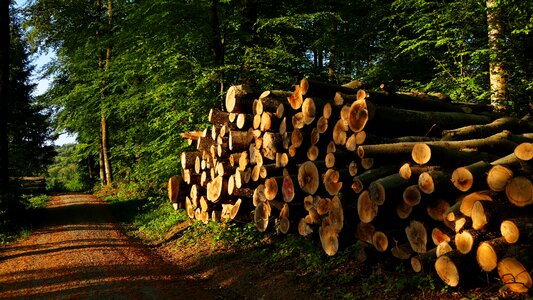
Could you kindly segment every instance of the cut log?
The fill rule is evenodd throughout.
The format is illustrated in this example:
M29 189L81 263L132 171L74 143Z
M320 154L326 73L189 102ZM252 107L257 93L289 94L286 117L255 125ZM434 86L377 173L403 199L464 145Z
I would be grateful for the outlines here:
M394 173L385 177L383 177L372 182L368 187L369 195L371 200L375 202L379 205L382 205L385 201L387 192L389 193L394 190L398 190L402 188L406 183L406 182L398 173Z
M460 191L465 192L471 189L471 187L475 185L475 181L477 186L481 185L482 182L486 182L486 178L485 175L488 171L491 166L488 162L484 161L480 161L478 162L467 166L456 168L451 175L451 180L454 186Z
M497 192L504 191L507 185L512 179L514 174L512 170L505 166L501 165L494 165L489 170L486 178L488 186L492 190Z
M333 169L328 169L324 175L323 176L323 184L325 189L330 196L333 196L337 194L341 189L343 184L342 180L338 180L340 176L338 171Z
M172 176L169 178L168 185L168 196L171 203L180 203L184 202L184 197L187 193L186 188L187 188L182 176Z
M283 149L283 137L279 133L265 132L263 139L262 152L263 156L275 162L276 156L277 151L278 153L278 149Z
M353 102L350 107L348 119L348 123L350 128L353 132L358 132L363 130L368 120L370 119L369 114L372 113L368 111L374 109L371 103L364 100L358 100Z
M317 114L317 106L313 98L307 98L303 101L301 109L304 117L304 123L307 125L311 124L315 119Z
M507 257L498 262L497 267L499 276L502 281L506 286L510 290L517 293L527 293L533 284L533 281L531 275L528 271L522 264L519 260L513 257Z
M337 233L340 233L344 225L344 212L342 204L338 196L334 196L329 203L328 216L329 224L335 229Z
M452 252L453 250L449 243L450 242L443 241L445 242L441 242L436 248L436 257L439 257L448 253Z
M431 171L427 172L423 172L419 177L418 182L418 186L421 191L426 194L431 194L435 192L435 190L439 190L447 192L452 190L452 184L450 180L451 175L449 173L442 171Z
M486 137L505 130L509 130L515 132L523 132L532 131L531 125L526 122L522 122L515 118L509 117L503 117L495 120L488 124L472 125L464 127L448 130L444 130L442 133L443 139L448 140L460 140L476 138L481 138Z
M483 232L472 229L466 229L455 235L454 240L456 248L460 253L465 254L471 253L472 249L476 249L480 242L490 239L495 237L488 232Z
M404 220L408 218L411 214L413 210L413 207L406 204L404 203L406 202L401 201L396 204L395 209L396 214L400 219Z
M517 144L507 139L511 136L510 132L505 131L483 139L476 139L457 141L442 141L424 142L428 145L440 146L442 147L459 150L464 149L492 149L491 152L496 149L500 149L508 153L513 151ZM418 142L401 142L399 143L382 144L372 145L362 145L358 147L357 151L359 158L372 157L407 154L411 154L413 148Z
M519 145L515 148L514 153L520 160L526 161L530 161L533 157L533 143L525 142Z
M284 179L282 178L277 179L273 177L270 178L266 179L264 185L265 186L264 193L267 200L274 200L278 194L278 180L281 181Z
M437 97L424 93L414 92L407 93L385 92L370 92L361 90L358 96L359 99L367 99L377 104L406 109L411 109L421 111L457 112L464 113L465 111L461 106L439 100Z
M243 151L248 149L250 144L253 140L253 136L250 132L246 131L241 131L231 130L229 134L229 138L228 143L229 149L234 152Z
M431 265L433 265L437 257L436 256L435 251L436 253L436 248L433 249L423 254L420 254L413 256L410 257L410 263L412 268L414 272L419 273L425 270L429 270Z
M251 112L254 99L259 96L253 91L251 87L244 85L238 85L236 86L231 86L228 90L226 94L225 103L226 110L231 113L247 112Z
M412 185L405 188L405 189L402 195L402 196L404 203L410 206L414 206L419 204L421 200L421 194L419 188L418 190L418 185Z
M261 115L261 120L259 128L262 132L267 131L275 129L279 129L279 127L281 123L281 119L280 119L273 114L269 112L263 112Z
M431 219L438 221L443 221L450 206L449 202L445 199L441 198L438 198L431 201L428 201L426 208L426 210Z
M471 217L472 213L472 209L475 202L478 201L492 201L492 197L490 191L479 191L477 192L473 192L466 195L462 198L460 206L460 209L459 209L462 214L466 216Z
M207 199L210 201L215 203L219 201L221 197L221 195L227 195L228 187L228 179L221 176L219 176L207 184Z
M340 92L346 94L350 94L355 95L357 92L356 88L352 88L319 81L311 79L302 79L299 85L301 95L304 95L308 97L317 97L325 99L331 99L333 100L337 92Z
M348 127L347 127L345 122L341 119L339 119L335 124L334 128L333 129L333 140L336 145L342 145L346 144Z
M357 209L360 221L364 223L370 223L376 216L378 212L378 206L376 202L371 200L369 194L369 192L365 190L359 194L357 204Z
M314 194L317 190L319 186L319 175L318 170L316 166L313 162L308 161L299 166L298 172L298 182L300 187L305 193L310 194Z
M509 244L513 244L523 240L533 240L530 233L533 229L533 218L527 216L516 218L508 219L501 222L500 229L501 234Z
M271 210L270 205L266 202L259 202L254 211L254 222L259 232L265 232L268 226L268 220L270 216Z
M468 272L471 265L468 258L459 254L459 253L455 251L451 251L437 258L435 262L435 269L438 275L443 281L445 283L450 286L455 287L459 285L461 277L465 277Z
M529 205L533 203L533 185L530 179L526 177L522 176L518 176L513 178L512 178L505 188L505 193L509 202L518 207L524 207Z
M269 90L271 91L266 91L262 93L259 97L257 106L260 106L261 109L258 111L256 107L256 114L260 114L264 111L275 113L278 118L282 117L284 112L283 103L286 103L288 99L292 94L292 92L276 90Z
M434 228L433 227L431 234L432 242L433 242L435 246L437 246L443 242L450 242L452 238L455 234L456 233L452 231L447 227L443 226L439 226Z
M313 230L311 226L306 222L305 218L301 218L298 224L298 231L301 236L306 237L312 234L313 232Z
M377 251L380 252L385 252L388 248L388 238L386 234L384 232L380 231L375 231L373 235L372 236L372 244Z
M427 250L427 233L425 227L420 221L412 220L409 225L405 228L405 232L411 246L414 251L418 253L425 253Z
M196 159L197 157L201 158L202 154L203 153L199 151L197 152L182 152L180 156L181 166L182 166L182 170L189 169L193 169L195 166Z
M373 224L369 223L359 222L356 228L355 234L356 238L369 244L372 244L372 238L376 230Z
M478 247L476 251L476 259L478 263L482 270L486 272L490 272L496 268L498 262L502 257L506 253L508 245L503 237L499 237L488 241L481 242Z
M397 172L399 165L395 164L385 165L374 169L368 170L358 176L354 177L352 187L355 193L359 193L369 184L374 181L379 179L379 178L387 176Z
M397 245L391 248L391 252L393 256L399 259L404 260L409 259L414 253L414 252L411 248L409 242L405 244Z
M321 244L323 249L327 255L331 256L335 255L338 251L339 246L338 237L338 233L334 227L330 225L326 226L320 226L319 229L319 233Z
M422 173L432 171L438 171L442 169L441 166L427 166L429 165L422 166L416 165L412 165L409 163L404 163L400 168L398 174L399 172L400 177L407 181L408 180L412 177L418 178Z

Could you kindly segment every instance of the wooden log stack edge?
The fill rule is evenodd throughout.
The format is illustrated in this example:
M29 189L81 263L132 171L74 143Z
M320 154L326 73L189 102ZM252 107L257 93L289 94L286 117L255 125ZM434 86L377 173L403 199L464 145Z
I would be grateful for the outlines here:
M462 103L450 103L449 99L416 92L404 93L362 90L360 83L342 86L304 78L292 91L256 91L245 85L229 87L225 101L226 111L213 108L208 115L213 128L181 134L194 149L181 154L181 176L170 177L168 185L169 199L176 209L184 207L190 218L204 222L237 220L254 223L260 232L275 230L282 234L293 232L307 238L318 238L326 254L332 256L346 243L339 243L339 239L349 242L354 235L359 243L366 243L379 252L387 253L401 260L409 260L414 272L434 270L446 284L456 287L467 281L473 272L494 273L512 292L527 293L532 285L531 273L533 214L533 122L491 113L484 107Z

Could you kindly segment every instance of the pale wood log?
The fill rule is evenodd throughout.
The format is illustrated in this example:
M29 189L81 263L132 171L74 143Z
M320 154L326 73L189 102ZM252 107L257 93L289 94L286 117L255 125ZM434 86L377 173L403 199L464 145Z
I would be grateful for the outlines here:
M410 256L410 260L411 268L412 268L414 272L419 273L426 270L429 270L431 265L433 265L437 257L435 253L436 252L436 248L434 248L425 253L419 254L412 256Z
M446 191L451 191L453 190L451 181L450 180L451 175L447 172L443 171L431 171L427 172L424 172L419 176L418 181L418 186L421 191L426 194L431 194L435 192L435 190Z
M509 244L513 244L518 243L524 241L533 240L530 233L533 228L533 218L530 216L521 216L518 217L507 219L501 222L500 227L500 232L501 234Z
M347 132L349 128L347 126L345 122L341 119L339 119L335 124L334 128L333 129L333 140L336 145L343 145L346 143L347 137Z
M262 153L264 157L269 159L270 160L275 161L276 157L276 153L278 152L278 149L283 149L283 136L278 133L269 132L265 132L263 138Z
M258 231L263 232L265 232L268 226L270 214L271 214L271 210L270 206L268 202L259 202L254 211L254 222Z
M388 248L388 238L386 234L384 232L380 231L375 231L372 236L372 244L377 251L380 252L385 252Z
M202 156L202 152L198 151L194 152L186 152L186 151L181 153L180 157L181 167L182 165L182 170L189 169L193 169L195 165L196 158Z
M533 185L529 177L522 176L517 176L512 178L505 188L505 193L510 203L518 207L524 207L533 204Z
M432 242L433 242L435 246L437 246L443 242L450 242L455 235L455 232L445 226L440 225L442 226L435 227L432 229L431 236Z
M319 175L318 170L316 166L313 162L308 161L300 165L298 169L298 182L300 187L305 193L310 194L314 194L318 190L319 184Z
M301 218L298 224L298 231L301 236L305 237L310 236L313 232L313 230L311 226L306 222L305 218Z
M491 149L498 148L512 153L517 144L507 139L510 135L510 132L505 131L483 139L476 139L457 141L442 141L426 142L427 145L433 145L458 150L472 148L482 149L486 148ZM369 157L373 157L403 154L410 154L416 142L405 142L401 143L397 143L373 145L362 145L357 148L357 151L360 158Z
M366 124L373 116L373 112L375 108L372 103L370 103L364 100L357 100L351 104L349 111L348 120L349 127L353 132L357 132L361 131L365 128Z
M442 241L436 248L436 257L439 257L446 254L451 252L454 250L449 243L450 242Z
M254 115L246 113L238 113L236 118L235 123L238 129L247 129L247 128L252 126L253 124Z
M279 118L283 117L284 111L284 107L283 103L287 102L289 97L292 95L292 92L286 91L274 90L270 90L264 92L259 96L258 101L260 103L261 111L255 113L261 114L264 111L273 113Z
M533 157L533 143L525 142L519 145L515 148L514 153L520 160L526 161L530 161Z
M398 202L395 207L395 211L397 216L401 219L403 220L408 219L411 214L413 210L413 206L407 205L405 202L401 201L403 202Z
M488 154L486 153L475 151L462 151L435 145L429 145L425 143L418 143L413 146L411 154L413 161L421 165L428 163L431 160L433 164L440 164L447 163L445 164L465 165L482 160L489 161L490 159Z
M471 229L465 229L455 235L454 240L456 248L460 253L464 254L468 254L474 249L476 249L480 242L490 239L495 238L494 234L487 232L482 232L477 230Z
M426 208L427 213L430 218L436 221L444 221L446 214L446 213L450 207L449 203L446 199L442 198L438 198L430 201L428 201Z
M500 278L507 288L512 291L516 293L527 293L533 284L533 281L531 275L528 271L518 259L513 257L507 257L498 262L497 267L498 273Z
M281 123L281 119L269 112L263 112L261 115L261 120L259 128L262 131L278 130L279 132L279 128Z
M355 236L358 239L368 244L372 244L372 238L376 230L374 225L370 223L359 222L356 227Z
M318 131L318 133L323 134L328 130L329 126L329 120L327 119L323 116L321 116L317 121L317 125L316 127Z
M364 223L370 223L377 216L378 210L378 204L370 199L368 191L365 190L359 194L357 204L357 209L360 221Z
M418 190L418 185L411 185L407 187L406 187L403 192L402 197L404 203L410 206L415 206L419 204L421 200L422 197L419 188Z
M259 96L255 93L251 87L244 85L236 85L229 88L226 94L225 101L225 107L228 112L233 113L238 113L243 112L248 113L252 112L253 100Z
M248 131L243 131L231 130L229 133L229 139L228 141L229 149L234 152L242 151L247 150L249 146L253 139L253 135Z
M482 183L486 182L486 174L491 166L488 162L484 161L480 161L470 165L462 167L457 168L453 171L451 176L451 180L454 186L460 191L465 192L471 189L474 185L479 187Z
M486 179L488 187L492 190L497 192L504 191L508 183L512 180L514 173L511 169L505 166L501 165L493 165L489 170Z
M332 256L336 254L338 252L339 244L338 237L338 233L334 227L330 225L325 226L323 225L319 227L319 235L322 247L325 252L328 256Z
M207 184L207 199L212 202L217 202L221 199L221 195L226 195L227 193L227 187L228 179L221 176L219 176Z
M358 174L358 165L356 161L351 161L349 164L348 169L350 176L354 177L355 176Z
M478 263L482 270L486 272L490 272L496 268L498 262L507 251L508 249L508 245L503 237L499 237L491 240L481 242L477 248L476 253L476 259Z
M427 234L425 226L420 222L415 220L411 220L410 224L405 228L405 232L410 244L414 252L421 253L425 253L427 250Z
M291 123L292 121L292 127L296 129L300 129L304 127L306 125L304 119L305 121L305 118L302 112L298 112L292 116Z
M435 262L435 269L438 275L443 281L443 282L452 287L458 286L462 279L467 280L468 275L474 270L472 260L468 257L461 254L455 250L444 254L446 255L439 256Z
M472 208L475 202L478 201L491 201L493 200L492 193L489 191L477 191L465 195L462 197L459 209L462 214L466 216L471 217L472 213Z

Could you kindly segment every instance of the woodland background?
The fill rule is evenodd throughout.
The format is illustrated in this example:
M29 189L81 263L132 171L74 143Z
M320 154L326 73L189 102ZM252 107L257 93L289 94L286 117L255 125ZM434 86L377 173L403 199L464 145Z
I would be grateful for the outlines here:
M521 117L531 112L533 85L531 79L533 68L532 51L533 5L531 1L507 0L428 1L424 0L366 1L331 0L309 1L205 0L166 1L162 0L30 0L20 9L10 1L2 0L3 26L9 10L9 26L4 26L2 48L9 44L9 64L9 79L2 77L1 143L2 183L10 176L53 174L49 184L65 188L65 184L52 178L72 178L74 190L122 183L135 190L150 191L159 190L169 177L179 173L179 153L188 147L178 134L205 126L210 107L223 107L223 95L230 85L244 83L254 86L257 90L278 89L290 90L304 76L340 84L356 79L372 88L384 83L396 89L446 93L454 100L488 104L492 102L488 67L496 62L505 69L506 95L499 100L509 113ZM31 96L35 85L29 78L33 68L30 54L53 51L58 56L40 72L53 80L50 89L43 96ZM54 168L48 170L57 151L49 141L63 131L77 134L77 145L62 148ZM495 17L500 27L495 42L489 42L490 23ZM62 163L75 169L56 168Z

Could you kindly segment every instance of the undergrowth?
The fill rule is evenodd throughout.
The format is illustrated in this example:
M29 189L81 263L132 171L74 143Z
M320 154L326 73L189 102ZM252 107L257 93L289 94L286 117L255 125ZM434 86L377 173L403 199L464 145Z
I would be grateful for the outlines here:
M40 221L41 210L47 205L50 196L45 194L2 194L0 197L0 244L4 244L29 236L34 225Z

